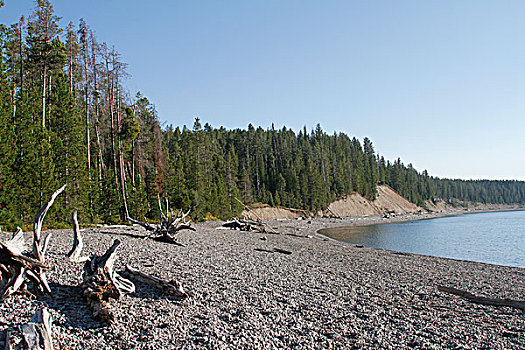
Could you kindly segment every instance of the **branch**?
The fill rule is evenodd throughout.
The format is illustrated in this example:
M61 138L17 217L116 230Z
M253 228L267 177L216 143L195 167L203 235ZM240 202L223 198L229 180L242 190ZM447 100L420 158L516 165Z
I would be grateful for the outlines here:
M143 227L148 231L153 231L157 230L157 228L147 223L144 223L136 220L130 217L127 217L127 220L132 223L137 224Z
M126 269L124 273L130 278L134 278L144 283L151 285L160 289L165 293L181 298L184 298L188 296L183 287L181 283L175 280L170 281L166 281L153 276L151 276L131 267L132 266L126 265Z
M62 187L55 191L52 195L50 200L47 204L40 208L35 217L33 227L33 256L42 262L44 262L45 252L45 242L43 247L41 241L41 234L42 224L45 217L48 211L54 202L57 196L65 189L66 185L63 185Z
M80 257L81 252L83 248L83 240L81 235L77 218L77 212L76 210L72 212L73 229L74 237L73 246L71 250L67 255L71 262L84 262L90 259L87 257Z
M17 231L13 234L12 238L6 242L5 243L6 246L9 247L10 251L19 255L26 249L25 242L25 240L22 229L19 227L17 227Z

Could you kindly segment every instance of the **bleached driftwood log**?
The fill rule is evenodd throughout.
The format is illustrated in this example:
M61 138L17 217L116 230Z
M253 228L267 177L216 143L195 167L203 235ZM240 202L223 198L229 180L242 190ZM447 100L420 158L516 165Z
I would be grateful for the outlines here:
M36 274L37 269L47 268L37 260L22 254L25 249L22 230L20 228L8 242L0 242L0 298L4 299L21 289L25 289L25 285L30 277L35 283L39 283L40 281Z
M167 281L144 273L127 265L124 273L126 277L138 280L149 285L151 285L161 290L165 293L171 295L181 298L189 297L188 295L179 281L175 280Z
M496 306L505 306L519 309L525 311L525 301L516 300L510 299L488 298L488 297L477 296L469 292L454 288L442 286L437 286L438 290L442 292L459 296L462 298L477 304Z
M47 309L43 308L35 313L30 323L21 326L24 339L29 350L53 350L52 333L52 318Z
M94 254L92 258L87 261L84 266L83 280L81 287L90 307L93 311L93 316L100 319L105 322L110 323L114 321L114 315L109 304L110 297L118 300L123 294L135 292L135 285L130 281L124 278L114 271L114 263L117 257L116 251L120 243L120 240L115 240L113 244L104 255L100 256Z
M245 209L246 210L256 217L257 219L255 222L261 227L263 228L260 232L266 232L276 234L280 234L271 227L268 224L264 223L263 219L258 215L250 208L237 198L235 196L235 198ZM265 231L267 230L263 227L267 227L269 230L270 231Z
M72 214L73 229L74 233L74 237L73 246L71 250L67 255L70 261L80 263L90 259L87 257L80 257L83 247L83 241L81 236L77 216L77 211L75 210Z
M127 218L129 222L137 224L143 227L148 231L152 233L146 237L162 242L174 244L181 246L185 246L183 244L176 241L175 236L179 231L186 229L196 231L194 227L191 226L191 220L186 219L190 212L183 213L180 209L175 217L174 213L169 208L168 200L166 198L166 212L164 212L159 198L160 218L158 224L152 225L146 222L141 222L130 217Z
M66 185L64 185L53 193L49 202L40 209L35 216L35 219L33 225L33 257L35 258L43 264L45 264L45 256L52 234L53 233L49 233L43 238L41 231L44 218L54 202L57 196L65 189ZM44 269L38 266L35 270L37 276L40 280L39 287L50 294L51 292Z
M20 290L25 290L27 284L31 283L40 291L51 292L47 280L45 272L48 268L45 263L45 256L52 234L50 233L43 237L41 231L44 218L50 208L59 194L65 189L65 185L54 192L49 202L40 209L35 216L33 227L33 245L31 255L24 255L26 248L22 231L20 228L14 233L12 238L6 242L0 242L0 298L7 298L12 294Z
M9 349L48 350L53 350L52 333L52 319L50 314L45 307L37 311L29 323L21 325L15 329L7 329L6 344L5 349Z
M255 220L247 219L234 218L230 220L223 223L222 228L227 228L237 230L250 232L265 233L267 232L263 223Z

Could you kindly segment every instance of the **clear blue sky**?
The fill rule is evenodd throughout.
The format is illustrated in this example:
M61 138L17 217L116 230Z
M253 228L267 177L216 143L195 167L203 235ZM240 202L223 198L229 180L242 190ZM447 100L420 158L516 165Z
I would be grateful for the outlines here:
M55 0L53 4L63 27L84 17L100 40L116 46L129 66L128 71L131 75L126 84L133 93L139 90L156 105L160 119L170 124L191 126L196 116L216 127L244 128L250 123L267 128L274 122L277 128L285 125L297 131L305 125L310 130L318 123L328 132L340 131L359 138L370 137L379 153L391 160L400 157L406 164L411 163L419 170L427 169L431 175L456 178L525 179L525 1L444 0L440 1L329 1L290 0L184 1L91 0L87 1ZM29 14L33 7L33 0L5 0L6 6L0 10L0 22L13 24L22 13Z

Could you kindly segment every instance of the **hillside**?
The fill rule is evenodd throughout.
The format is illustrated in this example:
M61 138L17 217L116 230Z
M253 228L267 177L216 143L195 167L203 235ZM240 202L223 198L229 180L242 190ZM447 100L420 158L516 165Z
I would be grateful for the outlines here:
M404 214L409 213L415 213L423 210L422 208L408 201L387 185L377 186L377 198L372 201L368 200L357 193L335 201L328 206L329 211L333 212L335 215L343 217L346 216L354 216L377 215L388 213Z
M416 213L424 209L408 201L387 185L382 185L377 187L377 198L371 201L365 198L358 193L354 193L346 197L337 200L331 203L326 211L317 213L317 216L335 216L345 217L354 216L365 216L380 215L388 213L403 214L412 213ZM290 219L300 217L309 213L301 210L279 207L272 207L265 205L258 205L252 209L258 216L265 220L272 219ZM240 215L253 218L253 214L245 210Z

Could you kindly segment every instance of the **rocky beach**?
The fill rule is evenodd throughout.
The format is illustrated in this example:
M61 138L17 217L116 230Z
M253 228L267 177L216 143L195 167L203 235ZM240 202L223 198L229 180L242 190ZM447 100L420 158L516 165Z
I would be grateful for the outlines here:
M51 270L48 277L54 295L31 297L16 295L0 303L0 341L5 338L6 330L29 321L36 310L44 306L49 309L54 321L54 346L59 349L306 349L398 348L461 349L520 349L525 345L525 315L518 309L480 305L437 291L438 284L465 290L474 294L496 298L522 299L525 294L525 269L394 252L346 244L324 237L316 232L321 228L360 223L372 223L385 220L375 216L370 218L269 221L270 226L281 234L256 233L217 229L222 222L196 224L197 232L184 231L178 236L184 247L143 239L145 231L137 225L83 229L84 254L103 253L116 238L122 241L116 266L117 272L128 264L154 276L179 280L191 296L183 300L167 296L157 289L137 282L135 292L111 303L116 317L114 324L107 326L93 318L78 286L81 281L82 265L70 262L65 255L72 246L73 230L56 230L49 248L48 260ZM276 248L292 253L271 252Z

